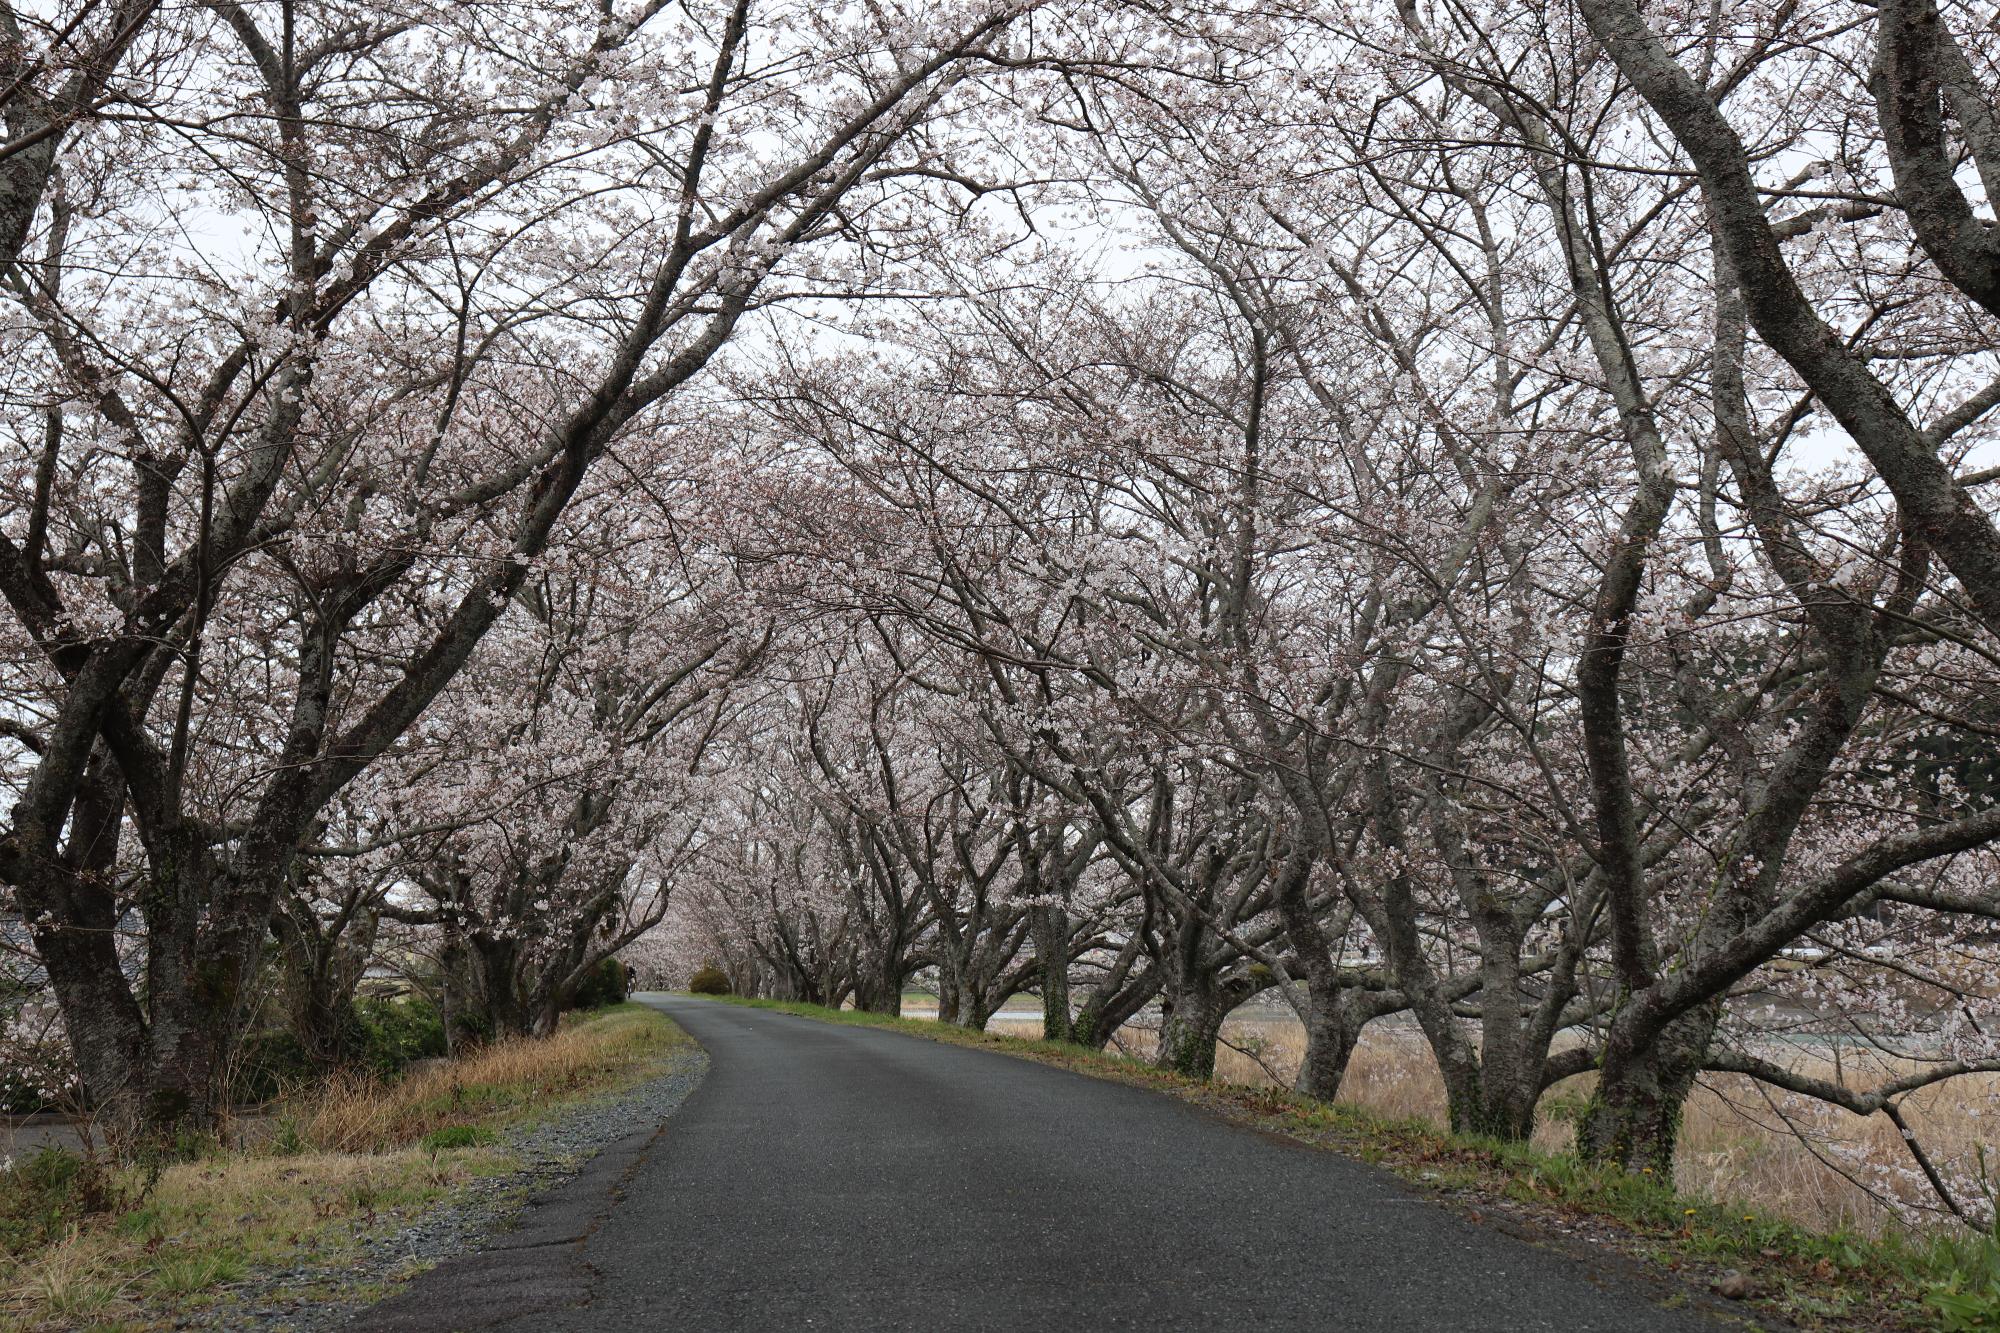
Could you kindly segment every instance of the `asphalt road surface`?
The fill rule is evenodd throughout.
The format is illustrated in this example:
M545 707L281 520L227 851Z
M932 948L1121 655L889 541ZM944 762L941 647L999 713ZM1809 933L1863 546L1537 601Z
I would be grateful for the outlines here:
M648 1127L546 1206L507 1247L445 1263L357 1322L369 1329L663 1330L910 1329L1149 1329L1478 1330L1713 1330L1720 1326L1619 1260L1545 1248L1461 1218L1412 1194L1385 1172L1231 1124L1168 1097L988 1052L725 1004L653 999L709 1051L708 1077L656 1134Z

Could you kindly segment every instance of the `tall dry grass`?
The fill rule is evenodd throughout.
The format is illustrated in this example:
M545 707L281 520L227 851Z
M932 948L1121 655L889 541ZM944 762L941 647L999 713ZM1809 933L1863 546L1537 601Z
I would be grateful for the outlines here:
M628 1005L576 1018L548 1039L503 1042L414 1072L392 1084L364 1078L300 1089L240 1149L167 1166L154 1177L138 1166L114 1169L117 1207L88 1216L48 1243L15 1253L0 1245L0 1333L103 1327L158 1326L249 1273L278 1267L331 1273L373 1231L423 1208L471 1178L506 1165L500 1153L484 1146L500 1127L532 1118L568 1100L618 1089L649 1075L667 1050L688 1040L656 1013Z
M417 1142L448 1126L473 1124L513 1114L589 1088L614 1086L622 1074L648 1067L655 1054L674 1040L671 1030L646 1013L636 1009L610 1011L564 1027L549 1037L501 1041L450 1061L437 1062L387 1084L372 1078L338 1080L290 1101L285 1109L301 1142L326 1151L355 1153L384 1151Z
M1674 1182L1683 1193L1718 1201L1739 1200L1820 1231L1847 1229L1873 1236L1938 1206L1896 1129L1883 1115L1860 1117L1809 1098L1780 1092L1739 1075L1705 1077L1686 1107ZM1433 1055L1415 1031L1379 1023L1368 1029L1347 1071L1339 1099L1384 1115L1446 1124L1446 1096ZM1913 1094L1901 1103L1905 1118L1932 1159L1963 1177L1976 1171L1982 1149L2000 1168L2000 1075L1963 1077ZM1305 1030L1288 1016L1260 1015L1227 1023L1217 1062L1218 1079L1253 1086L1288 1086L1303 1058ZM1556 1086L1544 1099L1534 1138L1537 1147L1560 1152L1573 1146L1573 1118L1593 1086L1595 1075L1583 1075ZM1801 1052L1791 1062L1803 1072L1858 1088L1871 1087L1909 1068L1885 1057L1829 1057ZM997 1033L1033 1038L1041 1036L1039 1017L1003 1014L989 1026ZM1157 1034L1129 1025L1116 1038L1119 1050L1149 1057Z

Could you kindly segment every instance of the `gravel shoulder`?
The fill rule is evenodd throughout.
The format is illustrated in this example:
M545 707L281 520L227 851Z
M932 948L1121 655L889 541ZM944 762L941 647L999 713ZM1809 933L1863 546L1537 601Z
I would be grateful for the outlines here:
M466 1263L580 1239L609 1211L623 1182L708 1070L707 1056L690 1042L667 1054L665 1071L625 1091L596 1097L501 1133L493 1147L511 1162L505 1170L476 1178L412 1220L367 1238L335 1268L306 1266L259 1273L232 1285L225 1302L177 1326L196 1329L316 1332L322 1330L390 1327L398 1295L416 1277L449 1258Z

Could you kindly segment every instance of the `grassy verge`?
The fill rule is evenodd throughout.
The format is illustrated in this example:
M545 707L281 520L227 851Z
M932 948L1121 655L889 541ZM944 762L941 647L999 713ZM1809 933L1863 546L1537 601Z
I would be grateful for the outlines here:
M1743 1205L1684 1197L1648 1176L1602 1171L1531 1147L1449 1134L1426 1121L1391 1119L1354 1106L1313 1101L1282 1090L1192 1081L1133 1059L1045 1041L797 1003L727 998L724 1002L791 1013L823 1021L886 1028L946 1043L987 1049L1177 1096L1235 1121L1376 1163L1478 1220L1494 1214L1541 1243L1568 1246L1579 1240L1618 1252L1699 1287L1718 1288L1741 1303L1746 1318L1768 1313L1808 1328L1959 1331L2000 1328L2000 1236L1865 1237L1847 1233L1818 1233Z
M372 1234L401 1224L478 1176L505 1171L513 1164L491 1145L498 1134L573 1103L643 1082L686 1037L659 1013L628 1003L577 1018L548 1039L500 1043L390 1083L356 1080L303 1090L277 1107L269 1133L253 1148L157 1167L111 1167L56 1153L38 1154L0 1175L0 1330L86 1329L137 1330L163 1326L222 1297L228 1285L265 1268L333 1268Z

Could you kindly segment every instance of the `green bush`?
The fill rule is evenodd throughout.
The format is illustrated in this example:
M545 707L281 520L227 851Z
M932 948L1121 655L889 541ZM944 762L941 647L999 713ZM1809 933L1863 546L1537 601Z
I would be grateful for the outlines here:
M719 968L712 964L707 964L693 974L687 987L691 993L709 995L729 995L734 992L727 975Z
M231 1072L231 1099L238 1103L262 1103L272 1100L286 1088L311 1078L315 1072L312 1063L295 1034L289 1028L264 1028L246 1034L238 1048Z
M442 1015L434 1003L411 995L400 999L372 998L361 1000L357 1006L366 1033L360 1062L381 1076L392 1077L419 1060L443 1057L447 1052Z
M108 1165L52 1145L43 1147L9 1170L0 1171L0 1253L21 1254L60 1239L85 1219L118 1211L127 1203Z
M442 1018L434 1004L417 997L394 999L369 997L355 1002L344 1067L392 1079L416 1061L446 1055ZM290 1028L262 1028L247 1034L239 1047L232 1071L231 1097L237 1103L267 1103L288 1089L326 1072L316 1066Z
M572 991L568 1009L596 1009L623 1002L628 994L628 980L625 967L617 957L607 957L594 967Z
M1944 1235L1933 1240L1922 1265L1930 1270L1924 1300L1939 1317L1939 1327L1953 1333L1968 1333L1972 1330L2000 1328L2000 1215L1996 1215L1992 1226L1984 1235Z

